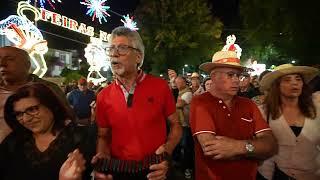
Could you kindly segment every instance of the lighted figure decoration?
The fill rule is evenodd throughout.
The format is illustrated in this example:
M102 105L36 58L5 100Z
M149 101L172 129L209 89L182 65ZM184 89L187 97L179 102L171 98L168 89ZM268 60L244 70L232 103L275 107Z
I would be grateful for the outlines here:
M41 77L45 74L47 70L47 66L44 59L44 54L48 51L47 42L43 37L40 31L31 21L26 18L20 16L12 15L5 19L0 21L0 34L4 35L17 47L25 50L28 52L32 62L35 67L33 73Z
M55 5L56 1L60 3L61 3L61 0L32 0L34 1L28 0L27 2L31 4L32 3L39 4L41 8L45 8L46 3L48 3L54 10L55 8L54 3Z
M88 82L91 81L96 85L97 85L106 80L106 78L102 76L100 72L101 68L105 67L104 70L106 70L110 68L110 62L109 58L106 53L105 49L106 47L106 43L101 41L103 40L97 38L91 37L90 42L85 49L85 55L84 55L87 60L87 61L90 66L88 70L89 72L87 78Z
M123 22L125 27L129 28L135 31L139 30L139 28L137 28L137 23L133 21L133 17L131 17L128 15L124 16L123 15L124 20L122 19L121 18L121 22Z
M107 21L106 17L109 16L110 18L110 14L107 13L107 10L111 8L110 7L105 5L105 4L107 0L84 0L84 2L80 2L80 4L86 5L88 10L86 14L87 15L92 16L92 21L93 21L97 18L99 20L100 24L102 24L102 20L106 22L108 22Z
M238 46L240 45L235 44L236 38L236 36L234 35L230 35L227 37L226 44L223 48L222 50L225 51L235 51L237 54L237 56L240 60L242 49Z
M266 64L258 64L257 61L253 61L251 65L249 67L255 71L250 72L251 76L259 75L264 71L266 70Z

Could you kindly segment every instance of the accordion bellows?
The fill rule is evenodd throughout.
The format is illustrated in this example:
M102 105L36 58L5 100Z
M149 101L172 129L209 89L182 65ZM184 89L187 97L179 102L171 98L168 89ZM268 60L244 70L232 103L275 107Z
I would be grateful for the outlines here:
M142 160L141 161L127 160L121 160L112 158L110 159L98 159L98 160L95 164L95 171L100 172L106 174L110 174L112 175L114 180L123 180L136 179L134 180L143 179L147 179L146 177L147 175L150 171L149 167L153 164L157 164L165 160L169 160L169 156L167 153L163 153L158 155L154 154L150 155L146 157Z

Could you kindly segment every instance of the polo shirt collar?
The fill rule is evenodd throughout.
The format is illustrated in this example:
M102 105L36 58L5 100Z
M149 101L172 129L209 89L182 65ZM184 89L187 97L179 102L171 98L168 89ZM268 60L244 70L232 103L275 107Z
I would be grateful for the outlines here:
M215 96L210 93L210 94L216 103L218 103L222 105L225 105L224 101L220 98ZM239 97L236 95L232 98L231 104L232 103L231 109L233 107L234 107L236 102Z
M142 70L139 70L138 73L138 75L136 79L136 84L139 84L140 83L145 79L146 75ZM123 85L121 83L118 79L117 77L115 83L118 85Z

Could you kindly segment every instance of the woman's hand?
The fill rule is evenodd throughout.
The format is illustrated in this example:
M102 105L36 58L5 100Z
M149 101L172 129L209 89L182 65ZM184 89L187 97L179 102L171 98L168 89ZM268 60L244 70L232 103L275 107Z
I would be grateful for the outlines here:
M78 149L77 149L72 152L68 154L68 158L63 164L60 169L59 176L59 180L81 180L82 176L82 173L85 169L85 162L86 162L83 156L79 151Z

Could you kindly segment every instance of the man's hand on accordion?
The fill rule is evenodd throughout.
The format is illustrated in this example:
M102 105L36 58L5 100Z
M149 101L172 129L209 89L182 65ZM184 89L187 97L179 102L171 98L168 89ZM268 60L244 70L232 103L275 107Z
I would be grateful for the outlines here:
M162 180L166 179L166 175L169 167L169 159L167 159L157 164L154 164L150 166L150 168L151 172L147 175L148 180ZM155 153L158 155L166 152L165 144L163 145L162 145L157 149Z
M94 178L97 180L110 180L114 179L111 177L113 176L109 174L107 175L103 173L95 171L94 174ZM92 159L91 163L94 164L96 163L99 158L109 158L111 157L107 155L102 153L97 153Z

